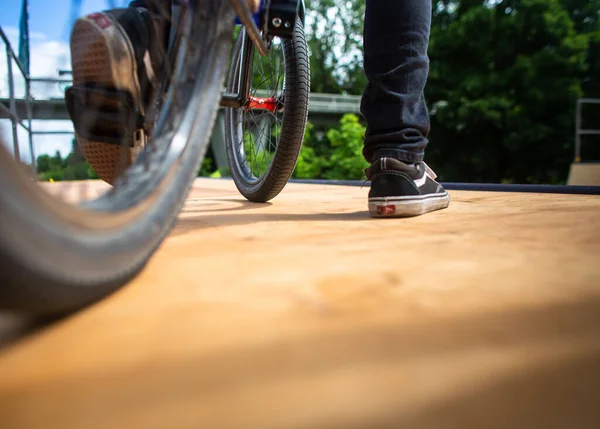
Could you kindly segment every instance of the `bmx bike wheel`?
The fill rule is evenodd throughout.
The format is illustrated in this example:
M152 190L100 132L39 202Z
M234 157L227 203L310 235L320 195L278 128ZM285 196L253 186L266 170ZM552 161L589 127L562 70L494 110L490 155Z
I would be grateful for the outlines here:
M151 138L135 161L115 181L114 186L93 200L75 204L58 199L45 190L55 185L43 186L25 174L19 163L0 145L0 295L0 309L50 315L69 313L95 302L128 282L142 269L174 225L206 150L218 108L227 67L235 14L229 3L219 0L189 1L178 22L178 41L172 69L167 79L170 83L165 89Z
M232 177L240 193L247 199L254 202L266 202L277 196L287 184L295 168L303 142L307 122L310 88L310 71L307 45L302 22L298 18L292 38L286 39L272 38L268 56L261 56L258 52L254 52L250 73L251 78L249 100L245 107L225 109L225 132L228 161ZM240 32L233 51L228 81L228 91L232 91L241 66L242 37Z

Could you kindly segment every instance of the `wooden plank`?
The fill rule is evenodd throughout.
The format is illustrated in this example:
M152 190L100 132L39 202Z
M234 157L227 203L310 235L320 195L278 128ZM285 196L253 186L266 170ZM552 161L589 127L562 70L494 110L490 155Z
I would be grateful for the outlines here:
M411 219L373 220L366 214L366 188L291 184L270 204L259 205L243 201L230 181L198 180L173 232L141 275L125 288L85 311L32 332L28 320L15 321L3 331L11 340L0 352L0 427L5 428L274 428L571 428L597 428L600 418L597 400L600 394L600 198L595 196L453 192L450 209ZM71 184L65 195L95 195L95 184Z

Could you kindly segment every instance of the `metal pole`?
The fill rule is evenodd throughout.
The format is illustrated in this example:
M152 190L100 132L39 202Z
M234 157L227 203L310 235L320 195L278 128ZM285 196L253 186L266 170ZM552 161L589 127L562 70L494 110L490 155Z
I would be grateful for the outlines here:
M7 49L14 60L22 75L24 76L27 74L24 67L23 66L16 55L15 55L10 46L10 42L4 33L0 25L0 37L3 41L7 48Z
M10 48L7 44L6 48L6 52L8 71L9 95L9 104L11 112L14 116L11 120L12 124L13 138L13 143L15 159L20 163L20 155L16 122L14 118L18 118L16 108L14 93L14 80L12 66L12 58Z
M581 126L581 100L577 100L576 107L576 119L575 142L575 162L577 163L581 161L581 142L580 138Z
M25 76L26 92L26 104L28 120L28 136L31 159L32 164L31 165L34 176L35 177L37 173L36 158L34 148L33 140L32 119L31 93L30 84L31 84L29 76Z
M65 130L66 131L60 130L55 130L53 131L36 131L32 132L32 134L37 135L73 135L75 131L71 131Z

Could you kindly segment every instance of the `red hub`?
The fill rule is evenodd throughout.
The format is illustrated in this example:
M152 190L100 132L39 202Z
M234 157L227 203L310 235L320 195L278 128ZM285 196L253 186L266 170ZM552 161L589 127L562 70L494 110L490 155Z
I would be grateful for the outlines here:
M246 108L247 110L256 109L261 110L265 110L269 111L273 113L279 109L279 104L278 98L274 96L267 98L261 98L257 97L249 96L249 102Z

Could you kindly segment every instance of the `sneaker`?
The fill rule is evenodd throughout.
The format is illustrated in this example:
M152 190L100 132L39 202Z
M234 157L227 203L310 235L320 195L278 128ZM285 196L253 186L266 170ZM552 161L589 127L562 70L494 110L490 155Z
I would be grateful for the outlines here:
M132 7L91 14L76 20L71 35L70 43L73 79L73 88L79 90L83 94L77 102L67 99L67 104L71 105L71 118L74 123L76 136L83 154L101 179L111 183L122 170L123 157L121 144L128 143L114 138L116 126L82 101L91 98L90 87L103 100L109 105L110 89L127 95L138 126L147 106L158 83L157 76L165 56L164 33L167 27L156 17L144 9ZM143 139L138 139L129 143L126 163L130 166L143 145ZM122 111L123 107L113 101L112 118L118 118L127 113ZM132 140L141 133L137 132L132 134ZM91 121L84 128L83 121Z
M423 162L411 165L395 159L386 157L375 160L365 172L367 177L372 182L369 194L369 210L372 217L406 217L419 215L448 207L450 200L449 194L435 179L437 175Z

